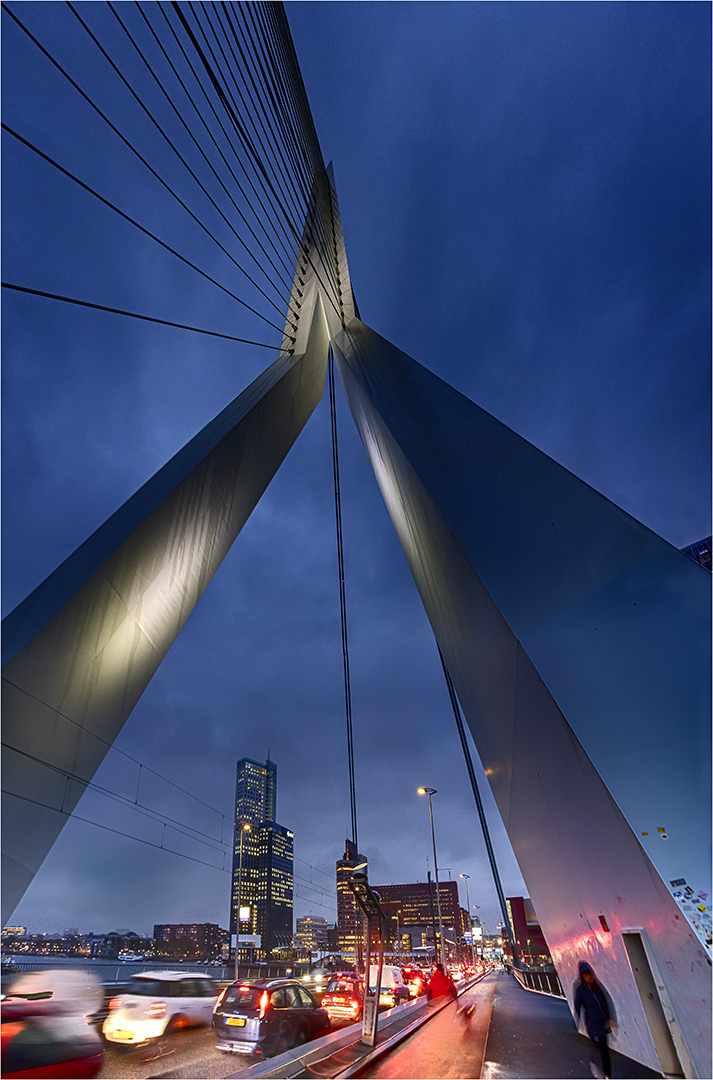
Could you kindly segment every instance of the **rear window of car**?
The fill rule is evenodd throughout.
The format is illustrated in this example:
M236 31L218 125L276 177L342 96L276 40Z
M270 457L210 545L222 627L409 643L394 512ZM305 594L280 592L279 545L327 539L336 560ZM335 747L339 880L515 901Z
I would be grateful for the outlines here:
M247 987L229 987L226 991L221 1003L222 1005L247 1009L254 1009L258 1008L259 999L263 991L261 988Z
M346 993L357 993L356 989L355 982L351 980L331 980L327 987L327 992Z
M170 991L176 987L171 988L169 984L154 979L134 978L130 982L126 991L127 994L151 997L157 997L174 996Z

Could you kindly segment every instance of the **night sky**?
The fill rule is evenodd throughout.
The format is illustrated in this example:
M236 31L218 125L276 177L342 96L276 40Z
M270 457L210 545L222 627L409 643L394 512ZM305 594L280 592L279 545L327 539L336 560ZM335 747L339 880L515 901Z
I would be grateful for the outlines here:
M710 534L710 118L710 6L703 3L465 3L287 3L287 12L325 160L333 160L352 283L364 321L679 548ZM306 427L109 753L76 815L160 845L165 830L146 810L204 832L202 844L166 826L164 844L194 862L78 820L71 820L11 919L36 931L132 929L149 935L156 922L209 921L228 926L229 878L218 843L230 837L237 758L271 756L278 766L278 820L295 833L295 913L335 918L334 867L350 828L328 405L325 398ZM270 352L4 291L4 613L8 612L268 364ZM426 880L430 850L428 807L416 787L432 785L439 859L444 879L464 872L487 929L494 929L499 912L434 640L341 392L338 404L360 843L374 884ZM3 279L263 341L275 341L222 294L19 145L5 136ZM4 120L97 189L227 280L226 265L17 28L4 16ZM9 3L12 9L170 175L147 123L63 3ZM525 890L479 765L506 896ZM90 2L81 13L125 59L123 69L145 87L105 5Z

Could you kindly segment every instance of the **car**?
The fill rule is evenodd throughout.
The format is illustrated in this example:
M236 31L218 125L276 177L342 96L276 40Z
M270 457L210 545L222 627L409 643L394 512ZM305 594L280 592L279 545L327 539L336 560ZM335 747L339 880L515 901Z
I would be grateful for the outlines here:
M4 998L0 1007L0 1051L2 1076L9 1080L42 1076L72 1080L88 1080L98 1076L102 1068L104 1048L101 1039L85 1020L81 1024L76 1017L68 1016L66 1002L53 1000L49 990L48 997L31 1000L16 998Z
M379 999L379 1007L390 1009L409 1000L410 994L402 975L401 969L396 966L384 965L382 969L381 988ZM378 966L371 965L369 982L370 990L375 992Z
M328 1013L319 1007L314 997L296 979L235 981L219 997L213 1012L213 1024L216 1036L216 1047L219 1051L252 1054L269 1057L303 1044L328 1032L330 1023Z
M402 971L403 979L407 986L411 999L425 994L428 981L428 976L418 968L406 967Z
M137 973L131 980L126 990L109 1001L109 1013L101 1029L106 1041L128 1049L148 1043L165 1035L193 1025L211 1025L217 990L215 984L207 975L170 971Z
M324 968L315 968L302 977L302 982L309 991L319 999L325 988L332 976L333 972Z
M331 1024L344 1021L351 1023L356 1022L362 1018L364 997L363 988L363 979L358 975L351 973L342 973L337 976L333 976L328 983L321 1001L321 1007L327 1012Z

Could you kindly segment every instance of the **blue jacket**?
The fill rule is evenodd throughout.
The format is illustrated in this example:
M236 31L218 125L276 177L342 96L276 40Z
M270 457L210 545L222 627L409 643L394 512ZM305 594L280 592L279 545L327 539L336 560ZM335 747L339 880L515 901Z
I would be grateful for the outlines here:
M590 1037L601 1038L608 1034L607 1021L616 1021L615 1013L609 996L602 985L597 981L590 987L580 979L577 984L574 1005L577 1016L584 1010L585 1023ZM580 975L585 971L591 971L590 965L580 964Z

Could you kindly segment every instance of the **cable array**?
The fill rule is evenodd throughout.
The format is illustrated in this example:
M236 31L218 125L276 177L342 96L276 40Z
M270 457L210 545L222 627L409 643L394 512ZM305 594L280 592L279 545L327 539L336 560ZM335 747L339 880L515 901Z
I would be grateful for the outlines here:
M59 93L72 109L71 124L80 133L90 124L101 144L92 153L137 177L138 189L129 186L117 197L116 186L90 182L81 143L64 139L59 149L26 123L26 113L6 100L4 130L25 154L35 155L38 181L49 185L48 169L60 174L56 187L70 183L161 250L145 253L161 274L169 256L241 309L229 318L239 320L240 332L218 326L198 327L163 312L140 313L110 296L96 296L92 283L73 295L56 280L16 281L11 256L6 256L7 286L19 292L260 347L281 349L283 332L293 344L300 315L300 290L294 274L299 257L304 258L318 277L327 303L339 314L341 306L328 185L324 163L282 5L274 2L127 4L77 5L68 0L57 8L55 34L28 6L2 3L6 35L35 53L37 70L26 98L38 101L37 113L51 112L52 96ZM160 220L154 224L136 204L157 203L162 192L164 202ZM254 321L275 335L274 342L251 329ZM104 221L100 210L87 209L88 219ZM128 242L125 234L115 231L113 243ZM35 266L56 265L57 259L37 260ZM47 86L45 107L37 87ZM17 169L32 170L30 163L18 161ZM125 293L127 281L116 282Z

